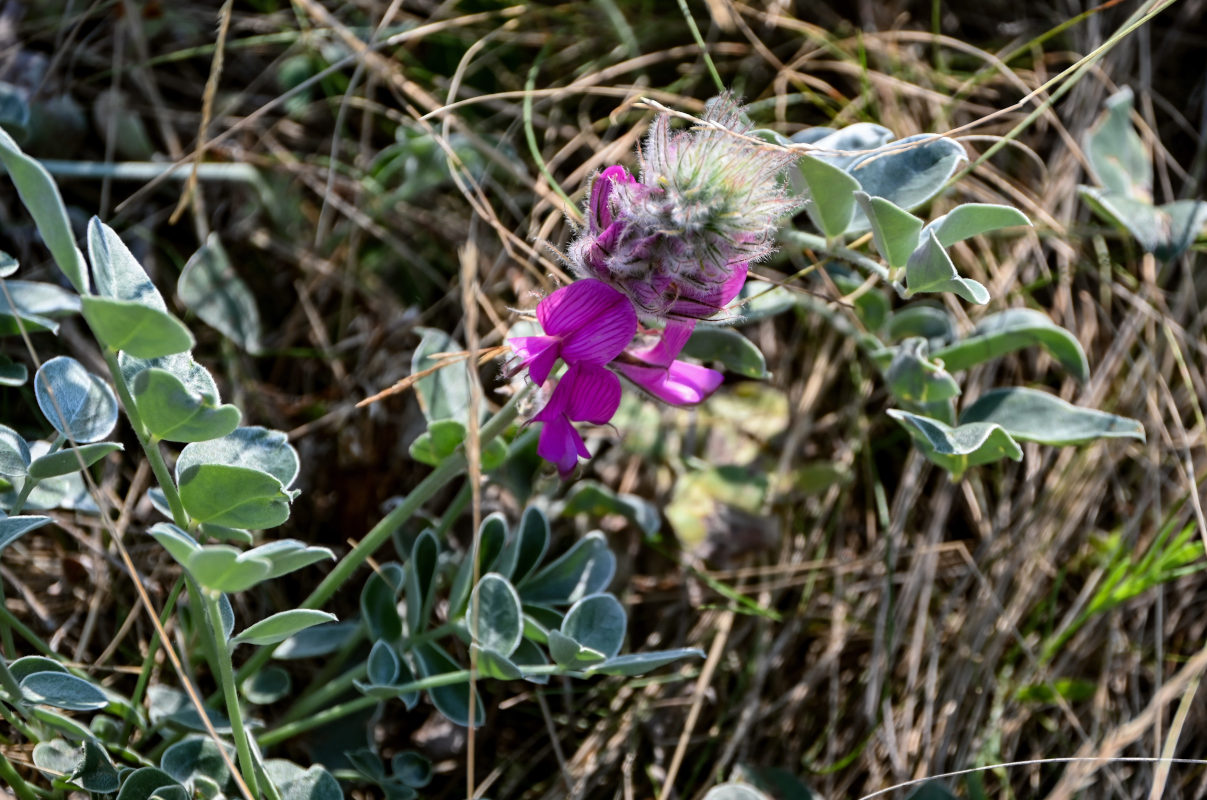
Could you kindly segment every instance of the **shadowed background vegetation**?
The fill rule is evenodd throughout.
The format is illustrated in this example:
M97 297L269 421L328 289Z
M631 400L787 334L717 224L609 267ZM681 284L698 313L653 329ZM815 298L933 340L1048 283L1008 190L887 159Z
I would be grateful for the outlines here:
M1202 574L1205 368L1203 247L1162 263L1092 217L1076 191L1088 178L1080 143L1110 93L1129 85L1156 168L1156 201L1200 196L1207 163L1207 2L1176 2L1107 50L1050 108L1022 124L1060 86L1046 82L1104 43L1137 11L1137 3L811 3L692 1L686 6L723 82L746 101L757 124L789 134L809 126L878 122L900 135L954 130L974 160L1008 133L1012 140L934 202L932 216L961 201L1010 203L1027 213L1035 229L954 248L962 272L992 288L992 309L1037 307L1075 334L1088 354L1092 378L1081 386L1034 352L974 370L963 383L967 398L1003 383L1046 386L1067 400L1142 420L1148 442L1110 441L1075 450L1025 446L1025 460L975 469L957 484L913 450L871 365L840 326L849 305L809 252L786 250L754 271L802 296L800 308L745 328L766 356L769 380L731 376L715 398L691 413L628 400L581 477L626 497L628 517L604 501L560 505L567 487L532 457L495 476L483 503L515 520L526 502L549 504L560 546L601 527L622 559L614 587L631 610L630 648L701 647L708 658L646 680L487 685L488 722L473 740L481 789L494 798L612 797L699 796L716 781L742 774L780 798L854 798L911 779L1002 762L1075 756L1207 758L1207 713L1198 687L1207 635ZM465 342L470 318L483 347L501 344L510 323L564 275L560 259L589 176L610 163L632 164L653 101L693 114L717 91L691 27L675 3L615 0L554 4L254 0L235 3L44 2L0 5L0 78L25 93L32 110L22 146L50 164L80 225L95 213L121 232L165 291L206 238L216 236L255 298L264 329L254 356L198 322L198 352L251 422L287 430L304 463L293 520L281 534L344 551L427 472L407 451L425 425L413 393L399 393L358 410L354 404L407 376L423 327L439 327ZM8 550L0 568L11 609L60 652L124 687L153 630L94 519L58 514L61 529ZM1194 798L1207 794L1203 765L1090 761L1003 767L949 782L960 797L1063 797ZM467 739L425 704L409 712L395 702L370 723L384 754L414 746L438 763L430 797L463 797ZM42 281L58 279L14 194L0 194L0 245ZM297 761L333 758L366 727L364 718L293 745ZM161 601L178 568L157 546L136 544L141 579ZM116 501L139 497L149 475L107 468L101 485ZM272 589L297 597L244 596L252 619L306 595L302 581ZM171 162L196 158L200 128L205 142L196 184L163 175ZM132 544L155 516L144 501L120 519ZM457 486L427 506L433 520L469 501ZM946 300L967 327L985 312ZM447 533L454 547L471 536L465 517ZM331 610L352 617L358 597L350 591ZM488 388L501 383L497 362L481 368ZM19 339L4 340L7 356L28 359ZM220 69L214 72L217 29L226 31ZM87 353L85 340L65 322L67 340ZM5 393L13 417L28 400ZM466 277L481 287L467 310Z

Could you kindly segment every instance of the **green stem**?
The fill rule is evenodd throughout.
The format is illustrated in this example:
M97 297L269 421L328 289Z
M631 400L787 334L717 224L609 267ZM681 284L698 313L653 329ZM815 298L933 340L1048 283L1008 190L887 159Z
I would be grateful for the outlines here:
M141 707L142 699L147 688L154 666L155 656L162 642L157 629L153 635L134 690L130 698L132 707L137 708ZM177 579L160 614L160 622L162 626L166 626L185 583L183 573ZM117 740L125 745L131 732L133 719L127 718Z
M24 698L18 682L9 668L5 658L0 657L0 687L9 695L11 704L19 704L23 702Z
M45 644L39 636L8 610L6 606L0 603L0 622L9 627L24 639L41 654L58 660L58 655Z
M686 0L678 0L678 5L694 39L700 48L702 56L711 77L719 93L724 94L727 89L720 76L712 60L702 35L687 5Z
M37 800L37 796L33 790L24 780L4 755L0 751L0 779L7 784L19 800Z
M0 703L0 717L10 725L12 729L20 733L28 742L33 743L39 742L47 738L40 735L35 731L26 725L23 719L16 715L6 704Z
M331 597L391 536L407 520L444 486L465 472L467 462L464 450L459 450L443 461L413 489L411 493L389 513L344 557L298 607L319 610ZM480 443L483 447L502 433L518 417L518 402L527 394L527 390L514 395L480 430ZM238 674L240 680L260 669L271 657L275 646L262 648L243 665Z
M3 654L0 654L0 664L2 664L5 656L12 658L16 657L15 641L14 641L11 628L6 623L3 619L0 619L0 644L4 649ZM5 606L6 600L5 601L4 583L2 578L0 578L0 607Z
M206 625L215 651L218 670L218 678L225 700L239 762L240 771L253 797L259 797L256 763L250 745L239 701L229 646L222 634L220 605L218 595L207 592L204 596L204 606L206 614Z
M142 420L116 358L114 351L105 348L103 355L108 366L124 410L170 507L175 524L182 529L187 530L189 526L189 518L183 506L175 482L159 448L157 441L152 438Z
M832 246L824 237L793 229L783 229L780 233L781 240L785 243L844 260L857 267L877 275L896 290L899 295L904 296L905 288L898 282L894 280L888 268L876 261L856 251L840 246Z

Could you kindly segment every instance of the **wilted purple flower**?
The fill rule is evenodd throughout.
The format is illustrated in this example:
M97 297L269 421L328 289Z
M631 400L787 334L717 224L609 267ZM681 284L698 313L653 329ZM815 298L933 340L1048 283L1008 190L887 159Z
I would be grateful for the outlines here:
M611 366L635 384L657 398L673 405L691 405L701 402L717 389L723 380L723 374L703 366L676 360L695 327L695 321L672 321L667 325L657 342L648 347L627 349Z
M508 343L519 358L518 370L526 366L533 381L539 385L545 382L559 356L569 365L586 364L603 365L615 358L632 340L637 328L636 313L626 296L602 282L594 280L580 280L556 290L537 305L536 315L545 335L510 338Z
M794 209L798 203L788 196L778 176L796 157L782 148L756 143L740 136L749 129L732 99L724 96L710 103L702 126L671 134L668 116L660 116L651 127L642 152L640 180L620 166L609 167L594 178L586 211L587 225L568 249L568 261L578 275L604 281L627 294L643 317L654 319L704 319L714 316L739 293L751 263L772 253L778 218Z
M580 362L571 365L558 382L545 406L532 418L531 422L542 422L543 426L538 443L538 454L558 467L559 473L564 479L572 472L580 457L589 458L590 454L579 434L572 423L578 421L604 425L611 420L620 403L621 389L619 379L609 370L599 365Z

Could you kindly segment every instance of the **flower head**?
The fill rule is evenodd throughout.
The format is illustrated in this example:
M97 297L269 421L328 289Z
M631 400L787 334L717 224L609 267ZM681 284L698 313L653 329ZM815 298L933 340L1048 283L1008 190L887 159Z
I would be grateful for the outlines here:
M672 134L667 116L661 116L652 124L642 152L640 178L635 178L619 165L607 168L594 178L586 210L587 225L568 249L569 264L580 276L604 281L626 294L644 318L693 320L714 317L738 294L745 280L749 264L773 252L777 219L796 207L778 177L796 156L780 148L754 143L742 135L748 130L737 105L728 96L711 101L701 126Z

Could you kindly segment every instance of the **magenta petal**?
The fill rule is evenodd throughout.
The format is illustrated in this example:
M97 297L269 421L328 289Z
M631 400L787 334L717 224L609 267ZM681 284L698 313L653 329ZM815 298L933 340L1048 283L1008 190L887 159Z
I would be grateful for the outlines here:
M744 285L748 275L749 267L748 263L740 263L733 266L734 272L732 276L722 284L722 290L719 299L719 305L723 307L733 300L740 292Z
M582 279L556 290L538 304L536 312L538 320L547 335L560 336L576 332L583 327L592 325L601 317L606 315L625 298L623 294L599 280L591 279Z
M539 437L537 452L544 459L556 465L562 478L567 477L577 465L579 455L589 458L589 453L577 431L564 415L559 414L545 422Z
M539 385L544 383L557 360L558 354L558 339L548 336L533 336L529 337L514 337L507 340L508 344L521 360L521 366L527 366L532 380Z
M702 366L676 360L668 368L646 367L619 363L617 367L625 377L658 399L673 405L691 405L701 402L717 389L723 380L723 375L719 372Z
M561 349L562 358L569 364L581 363L606 364L616 357L632 340L637 330L637 316L631 302L622 294L603 284L598 284L608 290L608 295L599 294L598 314L593 322L568 333L563 338Z
M697 321L693 320L669 320L656 343L648 347L629 350L628 354L653 366L660 367L668 367L680 353L693 332Z
M570 388L566 400L565 413L569 419L597 424L605 424L611 420L619 405L621 397L621 385L616 375L604 367L585 364L578 364L567 371L558 387L568 384Z

